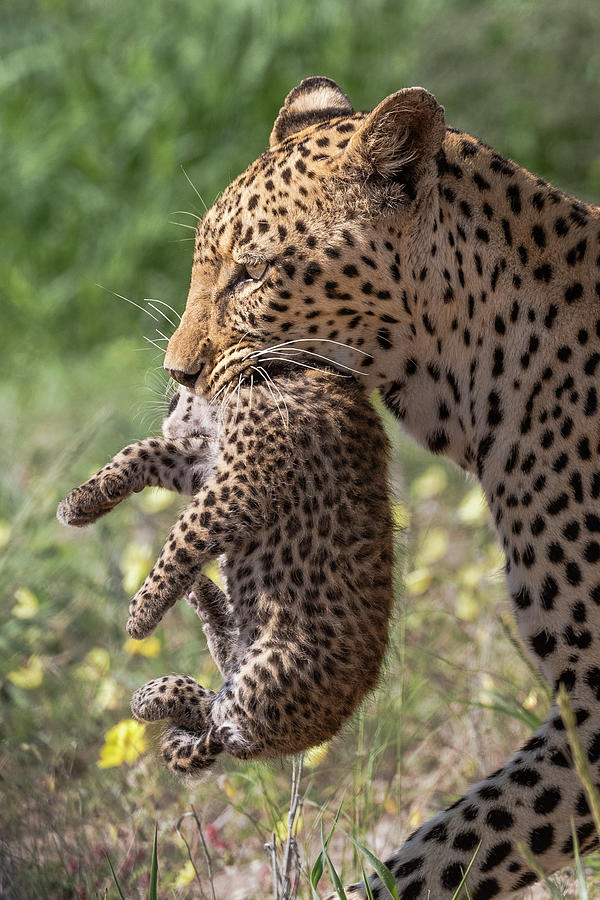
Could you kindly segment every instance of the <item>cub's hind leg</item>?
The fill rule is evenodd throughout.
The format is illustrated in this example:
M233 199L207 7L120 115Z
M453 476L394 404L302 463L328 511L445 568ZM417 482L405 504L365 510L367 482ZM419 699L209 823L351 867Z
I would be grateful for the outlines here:
M188 595L187 602L196 612L203 624L203 629L211 655L223 676L227 676L237 657L238 641L239 637L237 628L233 625L230 604L226 595L213 581L206 576L201 574Z
M149 723L171 718L171 723L164 729L161 744L162 757L170 768L179 773L190 773L209 766L223 749L211 716L211 709L216 695L203 687L190 677L173 675L151 680L136 690L132 696L131 709L135 718Z

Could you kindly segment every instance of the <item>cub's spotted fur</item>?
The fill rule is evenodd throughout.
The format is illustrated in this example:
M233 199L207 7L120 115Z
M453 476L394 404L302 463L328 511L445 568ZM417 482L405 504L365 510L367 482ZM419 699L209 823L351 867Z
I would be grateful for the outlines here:
M185 676L168 676L151 681L136 691L131 702L134 716L147 721L170 718L162 740L163 757L173 770L191 773L210 765L223 749L240 758L266 757L298 752L332 737L376 683L385 649L392 598L392 527L387 485L387 440L365 392L355 384L345 384L330 373L300 372L278 377L278 394L264 381L241 387L215 426L207 403L183 390L175 399L164 425L165 439L149 439L127 447L87 483L74 490L59 507L59 519L70 524L87 524L145 484L156 484L196 495L175 525L151 573L131 603L128 632L137 639L149 634L175 600L191 589L190 600L203 621L210 649L225 681L216 694ZM200 572L202 565L220 555L225 594Z
M406 430L434 453L442 453L481 479L506 555L507 580L519 629L530 654L553 689L564 684L576 713L579 735L596 777L600 781L600 429L600 209L567 196L467 134L445 127L443 110L429 93L417 87L392 94L370 113L355 113L343 91L327 78L308 79L291 92L273 128L269 149L230 185L198 226L189 296L184 316L169 344L165 361L175 378L198 392L215 394L248 374L248 366L286 358L309 364L325 356L334 366L355 368L366 387L378 387ZM525 844L546 873L565 865L573 854L571 819L584 852L598 843L587 801L575 772L563 723L554 707L547 722L504 766L423 827L388 861L403 900L451 898L478 846L467 884L474 900L508 895L537 879L518 847ZM378 878L372 879L373 896L387 896Z

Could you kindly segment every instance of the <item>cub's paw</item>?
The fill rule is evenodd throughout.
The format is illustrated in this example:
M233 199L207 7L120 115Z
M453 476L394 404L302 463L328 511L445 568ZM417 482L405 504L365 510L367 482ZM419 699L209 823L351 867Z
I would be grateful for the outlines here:
M189 676L173 675L149 681L134 692L131 701L131 710L135 718L148 722L152 722L167 718L171 718L177 724L186 726L196 731L204 731L210 722L210 707L215 693L204 688Z
M206 731L196 732L171 724L164 729L161 740L161 754L164 761L171 770L179 774L196 775L213 764L216 758L224 748L215 733L214 727L209 727Z
M62 524L80 527L93 523L100 517L110 511L115 506L115 501L109 499L100 489L94 478L84 484L72 490L65 499L60 502L57 509L57 518Z
M57 517L62 524L81 527L92 523L111 510L131 493L133 488L128 479L123 475L110 470L110 464L86 482L72 490L63 501L58 504Z

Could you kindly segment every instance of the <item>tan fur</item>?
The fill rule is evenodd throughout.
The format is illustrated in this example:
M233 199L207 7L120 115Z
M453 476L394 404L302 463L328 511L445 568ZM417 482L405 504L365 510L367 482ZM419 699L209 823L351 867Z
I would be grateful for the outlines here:
M522 638L551 688L564 685L577 712L579 735L598 780L600 776L600 541L600 414L597 395L600 366L600 210L566 195L468 135L443 128L443 110L430 95L416 87L384 100L372 114L354 113L304 125L275 144L230 185L198 226L190 292L184 318L169 344L165 363L175 376L200 393L214 394L245 376L251 361L268 367L276 356L311 364L324 356L343 372L350 366L367 388L378 388L408 433L434 453L442 453L481 479L506 553L508 584ZM565 865L572 855L571 817L584 851L596 844L594 825L571 761L564 729L555 709L531 741L503 767L422 828L388 861L403 900L451 898L478 846L468 884L474 900L508 895L537 879L517 848L524 843L546 873ZM270 264L261 280L245 281L244 263L249 259ZM375 877L372 892L379 899L386 891Z
M206 690L188 676L167 676L153 680L134 692L131 711L141 720L171 719L162 739L163 758L174 771L193 773L211 764L223 749L242 759L295 753L331 738L375 685L385 650L392 599L392 529L387 487L387 440L363 389L332 374L301 370L297 374L280 372L277 393L262 378L241 388L222 411L183 391L174 399L162 429L169 439L147 439L124 449L92 479L72 492L59 506L59 518L67 524L86 525L134 491L152 483L194 495L193 501L179 517L153 569L131 603L127 631L137 639L149 634L179 597L187 593L202 621L212 654L225 681L218 693ZM223 592L201 574L202 565L218 556L225 588Z

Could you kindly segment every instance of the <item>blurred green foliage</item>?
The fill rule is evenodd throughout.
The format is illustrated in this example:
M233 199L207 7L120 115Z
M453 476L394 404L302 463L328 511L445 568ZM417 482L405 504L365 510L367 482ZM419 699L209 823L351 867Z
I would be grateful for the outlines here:
M146 679L170 670L198 673L206 683L215 676L192 612L180 603L161 630L158 657L131 656L125 644L127 558L155 554L174 516L174 508L156 514L138 497L84 533L60 529L54 518L57 500L125 443L156 429L165 405L159 353L141 339L156 324L110 291L141 301L154 296L182 310L189 277L192 231L167 224L194 220L176 210L202 213L202 205L182 171L183 166L207 203L266 146L272 122L288 90L309 74L326 74L337 80L358 108L368 108L402 85L423 84L446 106L447 119L584 200L600 201L600 4L595 0L395 0L326 0L302 3L266 0L6 0L0 6L0 296L2 344L0 391L0 484L0 767L4 792L0 820L0 871L15 898L92 896L109 875L103 850L127 868L128 896L146 896L135 853L135 834L145 863L157 805L162 844L172 875L187 859L173 832L187 795L148 755L137 767L97 770L96 762L105 733L127 714L130 692ZM481 729L477 718L452 704L456 696L499 708L515 708L514 721L544 712L526 667L501 652L496 600L505 595L493 538L472 488L466 492L461 474L399 439L394 423L396 483L407 509L397 508L399 526L408 524L406 600L398 619L385 687L335 743L309 786L317 807L348 796L350 823L361 841L384 813L393 817L393 837L420 824L429 806L441 807L483 770L487 748L517 745L504 716ZM202 816L215 821L229 802L236 811L228 838L249 864L263 852L264 837L253 845L239 824L248 809L272 832L287 792L286 773L228 762L223 766L234 787L216 779L201 787ZM445 769L444 796L437 797L439 764ZM346 865L349 878L358 872L355 859ZM221 850L220 867L232 860ZM97 669L105 652L109 668Z
M97 344L140 332L141 315L96 285L136 298L158 297L181 309L187 288L191 244L177 241L192 234L167 224L171 211L199 209L200 204L181 171L183 165L207 203L265 147L272 121L288 90L306 75L323 73L337 79L358 108L369 107L400 86L420 83L432 90L446 107L449 122L480 137L566 189L592 200L600 198L600 54L600 5L594 0L548 0L544 4L525 0L411 0L324 0L318 3L288 3L283 0L147 0L142 5L131 0L23 0L7 0L0 15L0 137L2 157L0 285L6 364L31 367L32 356L84 353Z

